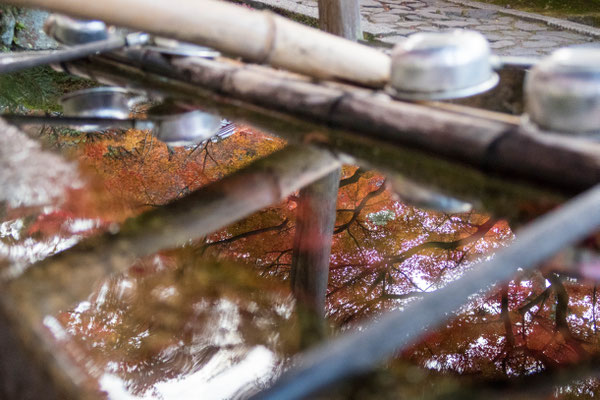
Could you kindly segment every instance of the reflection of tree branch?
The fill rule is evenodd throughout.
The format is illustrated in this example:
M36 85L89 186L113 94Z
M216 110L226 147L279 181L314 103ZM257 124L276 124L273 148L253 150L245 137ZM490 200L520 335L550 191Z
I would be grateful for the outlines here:
M439 283L444 274L447 269L449 269L450 264L446 264L439 272L434 282L433 282L423 290L427 291L436 284ZM467 248L462 250L462 253L460 257L455 263L453 268L455 268L461 265L465 259L468 253L470 252L474 245L474 243L473 243Z
M501 363L503 372L506 374L507 372L507 364L508 358L512 353L515 343L515 337L512 329L512 325L509 312L508 284L504 284L502 288L501 293L501 311L500 315L503 322L504 327L505 331L505 343L504 352L505 356Z
M347 178L340 180L339 186L340 190L341 188L357 182L367 171L366 170L362 168L358 168L354 173L353 175Z
M527 303L519 307L517 310L520 314L524 314L530 311L530 309L537 305L541 303L543 306L543 304L547 299L550 293L550 287L548 287L542 292L530 301Z
M352 212L352 216L349 221L335 228L334 235L340 233L349 228L352 223L357 219L360 213L370 200L378 196L384 192L386 187L385 186L385 179L377 190L370 192L364 197L356 208Z
M206 153L206 156L210 158L217 167L221 167L220 166L219 162L215 159L209 151L209 146L212 146L212 142L210 141L209 140L204 148ZM205 157L204 165L206 165L206 159Z
M426 242L411 248L398 255L389 258L385 260L394 264L402 262L414 255L426 249L445 249L454 250L457 248L477 241L484 237L487 232L495 225L496 221L490 217L486 222L479 226L477 230L471 235L465 238L447 242L443 241L436 241Z
M421 297L423 294L420 292L411 292L403 294L395 294L383 293L375 298L361 302L356 305L362 304L362 306L357 312L351 313L344 318L339 324L343 325L347 324L364 313L368 308L380 302L387 300L404 300L416 297Z
M227 244L241 239L246 238L268 232L273 231L277 231L281 230L286 227L288 223L288 219L286 219L279 224L279 225L263 228L258 229L242 233L228 238L213 242L207 243L207 246L211 246Z
M354 242L364 262L366 262L366 257L365 257L363 249L356 238L352 233L350 229L347 230L347 231L349 235Z
M423 250L436 248L441 249L454 249L475 242L484 237L487 232L495 225L496 221L490 218L484 223L478 227L477 231L468 237L454 241L449 242L437 241L427 242L413 247L405 251L398 255L386 257L381 261L373 265L369 265L369 267L354 277L348 280L341 285L332 289L327 295L329 297L344 288L354 284L369 275L377 271L381 268L387 265L391 265L402 262ZM336 269L341 268L339 265L330 269ZM416 286L413 281L413 285L420 290L424 290ZM402 273L398 268L398 272ZM354 266L352 265L344 265L347 266Z
M582 347L580 342L577 338L573 336L567 321L568 313L569 296L565 288L559 275L555 273L550 273L547 278L551 282L551 286L556 294L556 300L555 323L556 331L561 333L564 338L566 343L581 357L585 357L589 356L588 352Z
M394 270L401 274L414 288L421 292L424 292L424 289L420 288L404 271L402 271L398 268L394 268Z
M286 265L287 266L291 266L291 263L281 263L279 262L282 257L286 254L290 253L294 250L292 248L284 250L280 251L279 250L279 254L272 263L265 267L262 273L262 276L265 276L267 272L268 271L272 268ZM276 253L274 252L268 252L271 253Z

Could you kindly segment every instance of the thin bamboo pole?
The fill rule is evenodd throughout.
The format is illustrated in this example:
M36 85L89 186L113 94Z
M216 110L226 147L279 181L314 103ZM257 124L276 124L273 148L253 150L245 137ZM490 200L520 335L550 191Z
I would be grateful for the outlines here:
M390 70L390 58L382 52L286 19L271 12L259 12L235 5L213 0L179 0L175 3L168 0L108 0L85 2L78 0L8 0L13 5L46 9L88 19L99 19L111 24L140 30L158 35L209 46L230 54L255 62L268 64L319 78L341 79L358 83L362 85L380 87L388 81Z
M325 332L325 303L329 272L329 267L334 228L336 216L336 208L340 178L340 168L302 189L299 194L290 278L291 287L296 299L296 310L300 322L301 336L301 347L307 347L321 340Z

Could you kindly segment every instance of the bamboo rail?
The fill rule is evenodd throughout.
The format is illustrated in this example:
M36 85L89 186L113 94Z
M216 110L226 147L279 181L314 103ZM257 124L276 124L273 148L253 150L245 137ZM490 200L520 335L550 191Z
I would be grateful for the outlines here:
M389 80L390 58L382 52L286 19L268 11L256 11L236 5L213 0L178 0L175 7L170 0L107 0L83 3L78 0L9 0L8 2L17 6L41 8L88 19L100 19L111 24L212 47L226 53L259 63L266 63L319 78L341 79L368 86L381 87Z

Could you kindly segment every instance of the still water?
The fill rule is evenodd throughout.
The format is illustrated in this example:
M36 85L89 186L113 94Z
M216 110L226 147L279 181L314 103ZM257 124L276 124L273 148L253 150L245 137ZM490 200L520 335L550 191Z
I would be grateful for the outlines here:
M218 399L245 398L268 385L290 366L294 355L302 350L304 330L298 320L289 280L298 196L294 195L208 237L192 239L185 247L162 252L137 261L127 272L98 283L88 299L50 318L59 325L47 328L62 333L86 355L85 369L97 380L99 389L112 399ZM233 136L195 146L170 148L143 131L112 131L88 133L56 128L28 128L29 138L16 133L0 136L3 165L0 182L3 188L0 230L0 253L5 260L3 273L15 275L28 266L99 232L116 229L124 220L183 196L285 146L285 141L237 124ZM596 285L558 274L537 272L520 276L496 292L471 300L442 329L427 332L420 343L396 356L377 371L322 393L322 398L382 399L505 397L552 398L590 398L600 393L598 382L585 374L556 377L555 370L598 358ZM418 209L397 201L381 174L349 165L343 168L338 197L326 302L326 337L357 329L384 312L400 308L444 286L515 239L508 222L475 212L448 214ZM38 142L64 156L49 154Z

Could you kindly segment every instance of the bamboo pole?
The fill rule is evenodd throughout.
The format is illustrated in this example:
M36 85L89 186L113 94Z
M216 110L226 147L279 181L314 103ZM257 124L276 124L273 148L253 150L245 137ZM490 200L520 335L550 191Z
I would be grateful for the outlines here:
M114 25L135 29L163 36L208 46L253 62L265 63L318 78L339 79L355 82L362 85L380 87L388 81L390 70L390 58L382 52L320 31L289 20L267 11L254 11L240 6L213 0L179 0L175 3L168 0L108 0L85 2L78 0L8 0L13 5L46 9L88 19L99 19Z
M411 344L428 329L432 329L442 323L456 310L468 301L469 297L489 289L497 283L509 281L519 270L530 270L565 246L582 239L600 227L600 186L596 186L559 209L537 220L517 233L517 239L508 247L497 252L493 259L476 266L457 280L452 282L401 310L388 313L361 330L344 334L333 341L317 347L297 359L294 368L286 372L271 388L251 398L255 400L287 399L291 400L304 398L317 390L342 378L369 370L375 365Z

